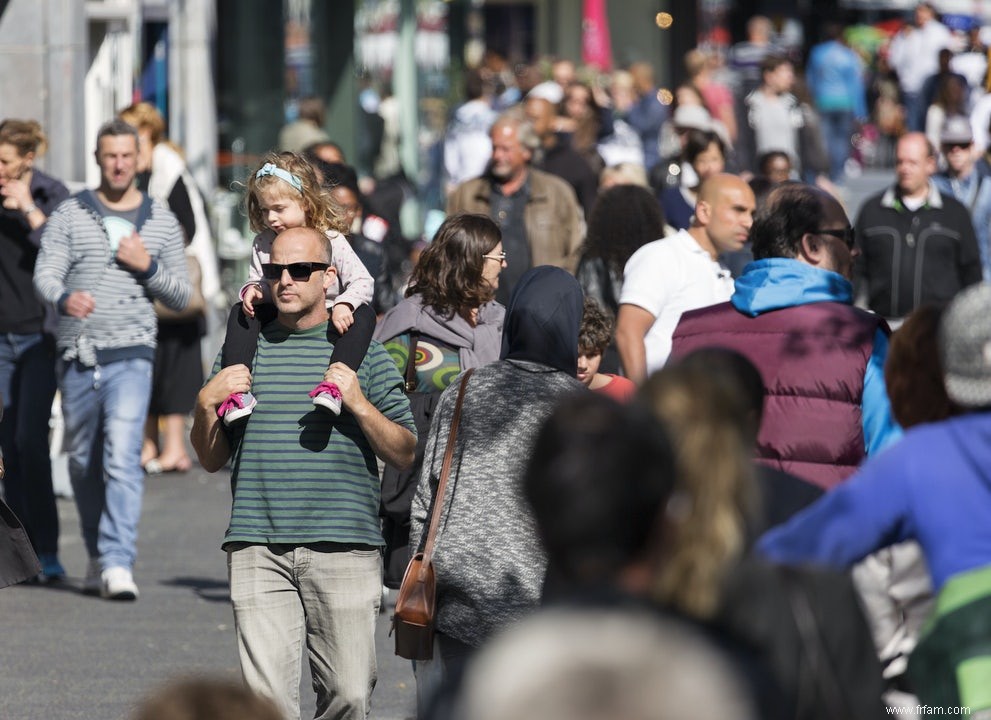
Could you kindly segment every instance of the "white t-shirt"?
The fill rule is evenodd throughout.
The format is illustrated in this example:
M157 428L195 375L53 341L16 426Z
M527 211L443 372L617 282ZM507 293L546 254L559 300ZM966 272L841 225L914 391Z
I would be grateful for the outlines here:
M734 292L734 283L729 271L711 258L685 229L675 235L648 243L634 253L625 266L620 303L638 306L653 314L656 319L644 339L646 354L646 368L648 375L664 365L670 353L673 333L683 312L727 301Z

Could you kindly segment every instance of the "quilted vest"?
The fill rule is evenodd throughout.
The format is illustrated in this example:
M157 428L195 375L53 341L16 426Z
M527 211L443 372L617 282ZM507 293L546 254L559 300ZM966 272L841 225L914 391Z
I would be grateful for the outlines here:
M865 440L862 427L862 405L865 371L873 349L874 336L881 322L877 316L841 303L827 302L801 305L768 312L753 318L740 313L729 302L684 313L674 334L671 358L676 358L702 347L724 347L740 352L760 370L767 392L757 448L758 461L791 473L827 490L849 477L865 457Z

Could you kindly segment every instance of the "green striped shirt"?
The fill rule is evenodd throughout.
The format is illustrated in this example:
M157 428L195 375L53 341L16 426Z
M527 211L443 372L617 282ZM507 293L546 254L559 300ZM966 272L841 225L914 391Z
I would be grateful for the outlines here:
M225 550L230 543L297 544L329 542L378 546L383 544L379 519L380 483L375 455L353 416L346 409L337 417L313 404L308 394L324 375L332 347L326 339L326 323L303 331L292 331L275 321L263 327L254 361L252 391L258 402L247 422L227 431L233 452L231 521L224 540ZM357 373L363 394L386 418L416 433L415 425L402 386L402 379L389 355L379 343L372 343ZM219 372L219 356L213 372Z

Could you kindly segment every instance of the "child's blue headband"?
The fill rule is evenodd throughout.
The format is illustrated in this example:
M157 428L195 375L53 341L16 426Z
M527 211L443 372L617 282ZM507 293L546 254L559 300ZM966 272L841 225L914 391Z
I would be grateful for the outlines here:
M271 175L276 177L284 181L294 187L298 192L303 193L302 181L296 176L283 169L278 167L272 163L265 163L256 173L256 179Z

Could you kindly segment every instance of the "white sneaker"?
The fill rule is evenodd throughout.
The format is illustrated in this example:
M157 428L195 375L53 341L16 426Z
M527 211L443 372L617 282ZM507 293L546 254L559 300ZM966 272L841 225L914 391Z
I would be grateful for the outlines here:
M101 597L114 600L136 600L138 596L138 588L134 582L130 569L118 566L106 568L102 573L102 580Z
M99 595L102 590L102 571L100 562L98 558L91 558L88 562L86 573L82 585L82 590L83 594L92 595Z

